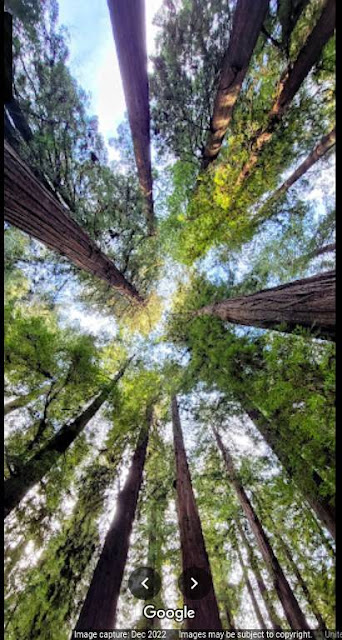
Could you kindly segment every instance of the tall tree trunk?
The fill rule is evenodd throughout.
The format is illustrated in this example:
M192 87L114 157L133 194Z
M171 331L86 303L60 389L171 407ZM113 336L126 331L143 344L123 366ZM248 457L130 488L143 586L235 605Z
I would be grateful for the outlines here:
M153 408L147 409L146 423L141 428L129 471L124 485L118 496L115 515L106 537L102 551L91 581L89 589L76 625L76 630L111 629L115 628L117 605L128 553L129 545L144 469L148 441L149 429L153 420Z
M227 50L223 62L219 84L215 100L208 139L203 153L202 164L202 169L206 168L219 154L223 140L229 125L237 99L253 53L269 4L269 0L238 0L234 13L231 33Z
M228 476L232 483L236 492L238 499L246 517L254 534L262 556L270 573L274 588L278 595L284 609L285 614L291 629L305 629L309 630L309 626L294 594L288 582L259 519L241 483L236 474L231 456L228 450L224 445L217 429L213 427L215 438L224 460Z
M281 186L269 197L257 212L255 217L256 221L265 217L265 212L267 218L267 209L285 193L319 160L335 145L336 139L336 128L334 127L327 135L323 137L313 150Z
M312 480L313 491L309 491L306 486L305 491L299 479L295 478L289 458L280 440L276 430L264 415L246 395L240 398L241 405L249 417L256 426L267 443L282 464L289 477L295 481L298 487L304 494L306 499L318 517L323 523L334 538L336 537L336 516L334 507L330 504L328 499L321 495L319 490L322 483L322 479L317 472L309 467L308 463L298 454L300 461L300 465L302 472L302 477Z
M33 400L39 397L44 391L43 387L38 387L40 388L34 390L27 394L19 396L7 402L4 406L4 416L19 408L25 407L27 405Z
M335 306L335 290L336 280L335 271L331 270L321 274L298 280L269 289L265 289L253 294L231 298L205 306L196 311L194 315L214 315L231 323L268 329L278 330L290 333L301 327L312 330L315 337L330 340L335 340L336 311Z
M288 562L288 566L290 570L296 578L298 583L319 625L319 629L324 631L327 629L324 620L308 587L298 567L298 563L295 562L290 549L284 537L284 532L280 532L278 527L269 513L266 514L271 524L280 548L281 548ZM263 510L260 505L260 512L263 513Z
M256 597L254 591L253 587L249 579L248 572L242 556L238 541L237 540L235 546L238 556L239 560L242 570L247 589L251 599L252 605L256 615L260 629L267 629L267 626L261 611Z
M250 566L251 567L256 579L260 593L262 597L272 625L273 630L281 630L282 626L273 604L268 590L265 583L258 565L258 561L255 555L252 547L240 522L236 519L237 528L247 552Z
M66 451L84 429L106 400L115 385L123 375L130 361L129 359L111 382L71 424L66 424L32 457L22 466L17 476L13 476L4 482L4 517L6 518L9 514L19 503L33 486L42 479L51 468Z
M232 604L230 600L226 589L225 596L224 607L224 611L226 616L228 628L230 630L235 630L236 626L233 614L232 613Z
M279 83L278 94L274 103L268 115L268 121L265 127L259 129L252 141L252 153L238 176L237 183L239 185L250 175L251 171L257 162L259 155L264 146L269 142L273 135L277 125L288 108L293 98L314 65L318 60L321 53L325 45L333 35L335 27L335 0L327 0L319 18L316 24L305 43L293 65L289 66L283 75Z
M155 233L155 224L152 189L152 180L150 142L150 122L149 91L147 69L147 58L145 24L145 0L107 0L111 19L112 27L119 64L132 136L139 181L144 198L148 226L150 235Z
M108 257L104 255L82 228L71 218L67 211L52 194L36 177L19 156L5 140L4 159L4 187L5 201L4 214L5 220L37 239L50 248L63 255L78 267L98 277L127 297L141 304L143 300L133 285L128 282Z
M192 600L184 595L185 604L195 611L195 618L187 620L187 629L207 629L218 630L222 628L216 596L214 590L210 565L206 549L196 502L193 491L183 438L176 396L173 396L171 401L174 446L176 467L177 510L180 533L183 571L195 567L205 570L211 583L211 588L207 596L199 600Z

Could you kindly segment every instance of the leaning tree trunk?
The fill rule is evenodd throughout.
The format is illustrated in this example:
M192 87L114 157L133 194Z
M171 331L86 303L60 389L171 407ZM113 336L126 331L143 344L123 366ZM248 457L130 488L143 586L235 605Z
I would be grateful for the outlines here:
M269 4L269 0L238 0L234 13L231 33L227 50L223 61L218 89L216 94L208 139L203 153L202 164L203 170L219 155L223 139L227 131L240 90L250 62Z
M336 144L336 128L334 127L327 135L323 137L313 150L281 186L269 197L255 215L255 219L257 222L260 218L262 220L267 217L267 210L281 197L319 160Z
M277 125L288 108L293 98L314 65L318 60L324 47L333 35L335 27L335 0L327 0L320 16L315 26L306 41L295 62L289 66L283 75L279 83L279 88L277 97L268 115L268 120L266 126L257 132L251 144L252 148L252 152L249 158L243 167L237 179L237 185L239 185L250 175L251 171L256 164L260 153L264 146L271 140Z
M132 137L139 181L144 200L148 226L150 235L155 233L155 224L152 189L151 155L150 148L150 121L149 92L147 68L147 58L145 24L145 0L108 0L108 4L125 97Z
M194 315L200 316L204 314L217 316L230 323L280 331L289 333L293 332L299 327L307 329L313 332L313 336L321 339L334 340L335 336L336 313L335 306L335 290L336 280L335 271L331 270L321 274L298 280L269 289L265 289L253 294L231 298L205 306L196 311Z
M268 590L265 583L258 565L258 561L255 555L252 547L239 520L236 520L237 528L247 552L250 566L251 567L256 579L260 593L262 597L269 617L274 630L281 630L282 626L273 604Z
M334 507L331 505L328 499L321 495L320 491L320 487L323 481L317 472L311 468L305 460L298 453L298 457L303 477L312 481L312 490L303 487L300 478L295 477L289 458L280 440L276 430L264 415L246 395L240 398L241 405L251 420L256 426L273 452L277 457L290 478L294 480L320 521L324 524L332 536L336 538L336 516Z
M77 631L84 630L109 629L115 628L117 604L128 553L130 539L142 480L148 441L149 429L153 420L153 408L149 408L147 412L146 423L142 426L127 478L123 488L119 493L115 515L109 530L86 597L75 628Z
M143 300L133 285L128 282L110 259L102 253L93 241L85 232L70 216L67 211L52 194L36 177L10 145L5 140L4 167L4 214L5 220L37 239L50 248L63 255L78 267L105 281L109 285L135 302L142 303Z
M21 467L18 475L13 476L4 482L4 517L6 518L9 514L20 502L34 485L42 479L51 468L66 451L84 429L106 400L114 386L123 375L128 365L128 360L112 381L72 423L63 425L59 431L32 457Z
M217 429L213 426L213 430L217 444L222 454L228 475L235 489L238 499L246 517L254 534L261 553L268 569L275 589L281 602L287 619L291 629L305 629L310 630L308 624L296 598L288 582L259 519L241 483L236 474L231 456L228 450L224 445Z
M184 594L184 601L187 606L195 611L195 618L187 620L187 629L207 629L218 630L222 628L217 601L212 580L212 575L203 535L197 506L192 487L191 478L186 455L176 396L174 396L171 403L173 431L176 467L177 510L180 533L183 571L193 567L197 567L206 571L211 587L208 595L199 600L192 600Z
M254 591L253 587L251 583L248 575L248 571L243 559L241 551L239 547L239 544L237 540L235 540L235 547L239 560L246 585L252 604L260 629L267 629L266 623L264 619L256 597Z

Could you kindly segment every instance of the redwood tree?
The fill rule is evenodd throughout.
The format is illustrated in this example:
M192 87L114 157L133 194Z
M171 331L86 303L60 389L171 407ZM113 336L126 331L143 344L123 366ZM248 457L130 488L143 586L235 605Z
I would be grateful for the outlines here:
M201 526L197 505L193 491L190 473L187 461L176 396L173 396L171 404L174 446L175 451L176 471L177 509L181 543L182 563L183 572L189 568L196 567L205 570L210 581L210 592L200 600L192 600L184 595L185 604L195 611L195 618L187 620L187 629L222 629L217 601L212 580L212 575Z

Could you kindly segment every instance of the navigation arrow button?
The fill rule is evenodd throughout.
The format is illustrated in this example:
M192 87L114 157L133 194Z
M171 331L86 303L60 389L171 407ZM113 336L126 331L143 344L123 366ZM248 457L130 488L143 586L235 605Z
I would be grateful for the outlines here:
M197 580L196 580L192 577L191 576L191 580L193 584L192 583L191 590L193 589L199 584Z
M147 590L150 588L145 584L148 582L149 578L148 577L144 579L141 583L142 586Z

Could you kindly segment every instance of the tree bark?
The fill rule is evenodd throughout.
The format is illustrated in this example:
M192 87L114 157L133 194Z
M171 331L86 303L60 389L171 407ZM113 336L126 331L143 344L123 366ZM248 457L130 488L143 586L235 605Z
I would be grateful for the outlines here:
M336 144L336 127L320 140L314 149L282 185L269 197L256 214L256 220L264 218L268 208L275 202L285 193L319 160Z
M215 160L220 151L223 139L228 128L236 102L240 93L241 87L249 65L269 4L268 0L238 0L234 13L232 29L228 46L223 62L220 80L215 100L209 135L203 154L201 169L204 169Z
M37 239L50 248L63 255L78 267L98 277L127 297L136 302L140 303L144 301L133 285L128 282L108 257L103 254L80 226L69 216L67 211L41 182L36 177L10 145L5 140L4 167L4 189L5 199L4 216L7 221Z
M289 458L281 444L278 434L269 421L257 407L245 396L240 398L241 406L256 426L273 452L277 457L290 478L296 482L298 488L303 492L303 487L300 481L294 475ZM319 519L323 523L334 538L336 537L336 516L334 508L324 496L321 496L319 490L322 480L318 473L310 468L306 461L298 454L303 478L311 478L316 491L305 491L304 496Z
M249 158L243 167L237 179L237 185L240 185L250 175L251 171L256 164L260 153L264 146L269 142L273 135L277 125L288 108L293 98L297 92L313 66L317 61L324 47L333 35L335 27L335 0L327 0L319 18L293 65L290 65L282 76L279 84L277 97L269 113L267 125L259 130L252 141L252 152Z
M238 499L255 537L261 553L268 569L275 589L281 602L287 619L292 630L303 629L309 630L308 624L296 598L288 582L280 564L271 546L270 542L254 509L241 483L236 474L232 459L228 450L224 445L217 429L213 427L215 438L224 460L228 476L232 483L236 492Z
M194 315L215 315L228 322L236 324L276 330L289 333L293 332L299 327L312 330L314 337L329 340L335 340L335 285L336 281L335 270L326 272L271 288L262 290L253 294L232 298L205 306L196 311Z
M66 424L32 457L21 467L18 475L9 478L4 484L4 517L6 518L9 514L20 502L34 485L39 482L76 439L106 400L115 385L123 375L130 361L127 361L112 381L71 424Z
M176 467L177 510L180 534L183 571L195 567L205 570L211 583L211 588L208 595L199 600L192 600L184 595L184 601L187 606L195 611L195 618L187 620L187 629L205 629L218 630L222 628L216 596L214 590L210 565L206 549L196 502L192 487L191 478L186 456L176 396L173 396L171 401L173 433Z
M150 120L149 91L147 69L147 58L145 24L145 0L108 0L108 4L125 97L131 131L140 186L144 197L147 220L150 235L155 234L155 224L152 189L151 154L150 149Z
M146 422L142 427L139 434L137 444L125 483L117 498L117 505L115 515L109 530L86 597L75 628L77 631L86 630L115 629L117 604L129 548L129 543L135 515L142 480L147 448L150 427L153 420L153 407L147 410Z
M252 547L248 539L240 522L236 521L238 531L248 554L249 564L255 576L261 596L262 596L273 630L281 630L282 626L274 607L269 593L265 583L258 565L258 561L255 555Z
M261 611L256 597L254 591L253 587L249 579L248 572L242 556L241 551L239 547L238 541L236 541L236 546L235 546L244 577L247 589L251 599L252 603L260 629L267 629L267 626Z

